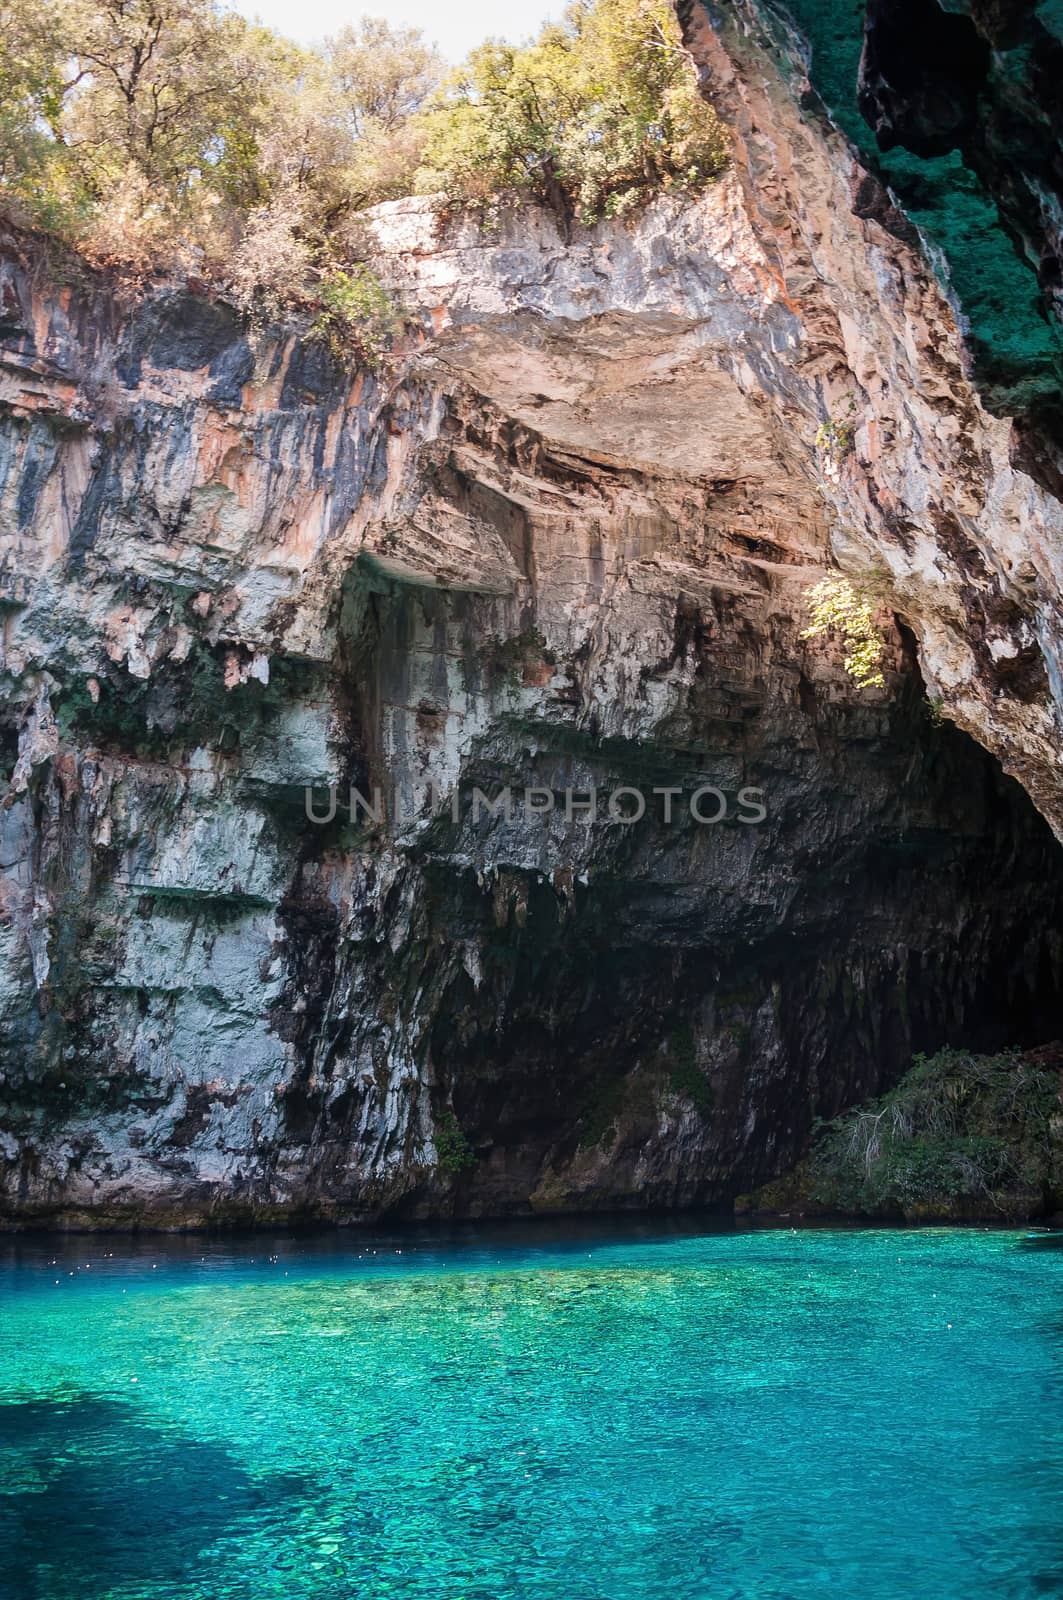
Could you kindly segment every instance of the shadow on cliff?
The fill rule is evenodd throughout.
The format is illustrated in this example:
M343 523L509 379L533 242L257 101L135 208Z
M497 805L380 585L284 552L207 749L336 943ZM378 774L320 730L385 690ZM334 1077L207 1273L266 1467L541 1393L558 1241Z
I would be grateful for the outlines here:
M119 1589L130 1594L156 1584L198 1593L198 1577L218 1574L218 1542L242 1532L259 1517L284 1515L307 1494L308 1483L294 1474L253 1478L224 1446L149 1424L128 1404L86 1393L52 1399L23 1400L0 1405L0 1477L13 1488L0 1495L0 1594L7 1600L52 1600L61 1595L94 1600Z

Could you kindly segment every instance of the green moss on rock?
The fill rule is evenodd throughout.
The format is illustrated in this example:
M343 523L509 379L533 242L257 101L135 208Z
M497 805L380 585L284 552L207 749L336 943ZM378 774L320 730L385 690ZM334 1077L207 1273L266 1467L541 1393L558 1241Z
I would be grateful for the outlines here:
M669 1087L675 1095L690 1102L703 1116L711 1109L713 1101L711 1086L697 1063L696 1043L693 1031L689 1025L680 1025L669 1037L667 1051L671 1064L669 1076Z

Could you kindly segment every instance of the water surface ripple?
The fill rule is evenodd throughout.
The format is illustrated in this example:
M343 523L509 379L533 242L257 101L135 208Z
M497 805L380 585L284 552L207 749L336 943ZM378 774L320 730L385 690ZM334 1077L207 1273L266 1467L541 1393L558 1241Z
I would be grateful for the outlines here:
M455 1236L217 1242L81 1240L13 1244L0 1251L0 1594L7 1600L753 1600L1022 1600L1063 1594L1063 1251L1026 1250L1013 1232L960 1230L667 1231L517 1230Z

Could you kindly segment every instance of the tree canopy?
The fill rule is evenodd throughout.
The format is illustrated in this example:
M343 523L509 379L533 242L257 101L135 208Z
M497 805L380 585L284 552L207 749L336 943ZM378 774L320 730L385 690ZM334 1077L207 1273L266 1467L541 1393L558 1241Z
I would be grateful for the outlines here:
M473 52L465 65L449 77L421 117L427 137L418 181L422 188L437 187L460 198L477 198L504 188L525 188L556 204L571 204L585 221L624 211L668 187L700 188L720 172L727 159L726 135L715 112L700 93L693 64L682 46L678 25L669 0L576 0L560 25L548 25L533 44L520 48L490 41Z
M0 0L0 205L18 219L57 234L90 257L138 273L181 266L227 284L243 303L270 311L332 285L332 310L361 301L357 217L369 204L411 192L439 192L451 206L475 203L506 190L524 192L585 220L623 212L666 188L695 189L712 180L726 162L726 135L700 90L668 0L576 0L563 19L524 47L487 42L451 73L419 32L367 17L311 51L224 10L217 0Z

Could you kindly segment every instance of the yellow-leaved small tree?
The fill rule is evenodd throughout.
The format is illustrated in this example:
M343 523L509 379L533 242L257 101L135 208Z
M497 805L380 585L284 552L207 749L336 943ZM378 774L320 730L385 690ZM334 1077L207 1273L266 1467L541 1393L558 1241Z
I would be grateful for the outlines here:
M876 619L877 600L874 589L867 584L859 585L836 571L806 590L804 597L811 611L811 624L799 635L803 639L813 639L832 632L840 633L845 651L844 669L861 688L884 687L883 663L885 658L885 637Z

